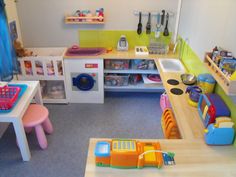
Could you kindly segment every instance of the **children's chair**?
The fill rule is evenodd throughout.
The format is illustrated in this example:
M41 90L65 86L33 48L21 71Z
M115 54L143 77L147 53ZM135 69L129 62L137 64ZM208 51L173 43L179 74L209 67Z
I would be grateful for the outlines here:
M47 108L42 105L35 104L31 104L26 111L23 117L23 123L25 130L27 133L31 132L32 129L35 128L35 130L38 141L39 144L42 149L46 149L48 145L47 140L45 134L45 132L49 134L50 134L53 132L53 128L50 120L49 119L49 113Z

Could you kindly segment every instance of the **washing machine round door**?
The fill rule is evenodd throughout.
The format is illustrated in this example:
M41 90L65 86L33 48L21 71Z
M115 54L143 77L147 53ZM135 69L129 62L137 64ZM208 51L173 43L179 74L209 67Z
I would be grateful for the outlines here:
M78 77L73 78L73 85L77 87L78 89L83 91L87 91L91 90L94 86L94 82L95 82L92 76L88 74L81 74L77 76Z

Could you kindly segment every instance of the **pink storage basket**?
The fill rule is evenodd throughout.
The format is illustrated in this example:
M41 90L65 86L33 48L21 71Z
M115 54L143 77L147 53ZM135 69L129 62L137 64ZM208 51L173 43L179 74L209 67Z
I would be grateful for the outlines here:
M15 102L17 101L18 95L20 91L20 87L16 87L6 86L4 87L0 87L0 110L7 110L11 109Z
M166 108L171 108L171 105L168 97L166 93L163 93L160 98L160 106L163 112Z

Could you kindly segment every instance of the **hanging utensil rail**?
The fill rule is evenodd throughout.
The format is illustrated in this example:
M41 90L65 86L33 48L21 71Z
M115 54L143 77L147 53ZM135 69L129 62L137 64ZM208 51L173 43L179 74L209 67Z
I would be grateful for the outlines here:
M162 13L160 9L160 11L149 11L151 12L139 10L136 10L132 13L136 16L140 15L139 14L140 11L142 14L142 16L148 16L149 13L151 13L151 16L159 16L157 15ZM166 11L166 15L168 12L169 16L170 17L174 17L175 15L175 13L170 11Z

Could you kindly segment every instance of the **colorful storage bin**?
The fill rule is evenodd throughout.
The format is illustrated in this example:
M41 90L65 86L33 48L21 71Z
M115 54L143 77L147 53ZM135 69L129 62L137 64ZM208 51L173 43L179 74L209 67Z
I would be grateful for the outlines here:
M104 63L105 63L105 69L108 69L121 70L129 69L129 66L130 60L120 60L110 59L106 59Z
M105 80L104 78L105 82L104 80L106 86L127 86L129 83L129 76L131 75L123 74L108 74L106 75L105 76Z

